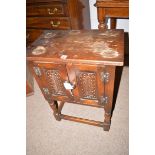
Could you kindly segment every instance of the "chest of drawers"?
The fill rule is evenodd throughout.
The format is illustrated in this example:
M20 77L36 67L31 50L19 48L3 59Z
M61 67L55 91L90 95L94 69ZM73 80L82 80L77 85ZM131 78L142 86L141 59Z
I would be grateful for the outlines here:
M85 0L27 0L26 12L27 18L26 16L27 38L27 45L31 44L42 32L43 30L48 29L60 30L79 29L90 29L89 5L89 1Z
M123 30L108 30L104 31L92 30L54 30L50 31L45 31L31 46L27 48L27 60L29 63L29 67L37 82L45 98L53 110L55 118L58 120L64 119L79 122L86 123L92 125L103 127L105 131L108 131L110 127L112 107L114 85L115 75L115 70L116 66L122 66L124 57L124 35ZM95 121L62 114L61 110L65 102L67 102L97 107L104 108L105 112L104 117L104 122ZM60 102L58 105L58 101Z

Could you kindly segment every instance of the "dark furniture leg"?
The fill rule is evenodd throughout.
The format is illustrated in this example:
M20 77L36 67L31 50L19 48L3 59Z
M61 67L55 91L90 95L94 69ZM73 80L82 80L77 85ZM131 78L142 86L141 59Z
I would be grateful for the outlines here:
M98 13L98 17L99 25L98 26L99 30L102 30L107 29L106 19L105 14L105 9L101 8L99 8L97 9Z
M106 94L104 95L108 96L108 102L109 103L105 104L104 109L105 113L104 116L104 120L103 127L105 131L109 131L111 122L112 109L113 105L113 97L114 89L115 73L116 67L114 66L106 66L106 70L109 74L109 78L107 82L105 84L105 90Z
M104 118L105 116L103 126L104 131L109 131L111 123L111 113L107 113L105 110Z
M111 26L111 29L116 29L116 27L117 21L116 23L117 19L116 18L112 18L109 20L111 20L110 24L111 24L110 28Z
M49 104L53 111L53 114L56 120L59 121L61 120L59 111L58 110L58 105L57 101L51 101L53 102L49 102Z

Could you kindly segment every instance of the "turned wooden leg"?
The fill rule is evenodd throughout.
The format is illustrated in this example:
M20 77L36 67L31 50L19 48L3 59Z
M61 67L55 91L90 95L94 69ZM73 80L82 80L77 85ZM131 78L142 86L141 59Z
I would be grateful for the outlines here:
M104 18L102 21L99 21L99 25L98 26L99 30L102 30L107 29L107 26Z
M109 74L108 80L105 84L105 96L107 96L108 97L107 102L104 107L105 114L104 115L104 120L103 127L105 131L109 131L111 123L112 108L113 102L113 95L114 87L115 71L115 66L106 66L106 72L110 73Z
M111 123L111 113L107 113L105 110L104 118L105 116L104 121L103 127L104 131L109 131Z
M57 101L53 101L49 103L49 104L53 111L53 114L56 120L59 121L61 120L60 115L60 113L58 111L58 105Z
M102 30L107 29L106 18L105 13L105 9L103 8L97 8L98 14L98 19L99 25L98 26L99 30Z

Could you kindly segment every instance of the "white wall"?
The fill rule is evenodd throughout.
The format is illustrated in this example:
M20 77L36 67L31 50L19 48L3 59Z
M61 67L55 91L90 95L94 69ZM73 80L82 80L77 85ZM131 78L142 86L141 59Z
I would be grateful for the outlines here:
M94 5L96 1L97 0L89 0L90 10L91 25L91 28L94 29L98 29L98 25L97 14L97 10L95 6ZM123 29L126 31L124 32L129 32L129 20L127 19L117 19L117 26L115 26L119 29ZM108 26L109 24L109 19L108 21Z

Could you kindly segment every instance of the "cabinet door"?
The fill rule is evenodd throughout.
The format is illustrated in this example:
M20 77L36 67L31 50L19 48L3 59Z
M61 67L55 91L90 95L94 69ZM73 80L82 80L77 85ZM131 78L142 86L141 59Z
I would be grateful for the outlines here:
M102 76L104 71L104 67L98 67L94 65L80 65L82 64L77 65L67 66L69 78L69 79L73 84L74 82L75 88L73 91L74 96L76 101L78 101L81 103L91 105L96 105L101 104L102 106L102 102L104 94L104 82Z
M44 83L42 84L44 88L44 89L49 91L49 93L53 100L64 101L72 101L72 97L73 99L71 92L64 87L64 82L68 81L67 70L66 71L66 66L62 64L46 63L36 63L35 62L34 67L38 67L40 71L40 79L38 79L38 84L40 83ZM41 89L43 89L42 87Z

